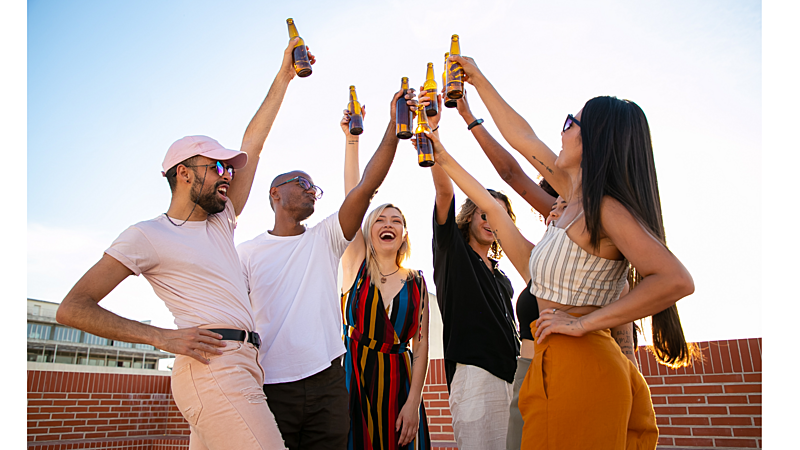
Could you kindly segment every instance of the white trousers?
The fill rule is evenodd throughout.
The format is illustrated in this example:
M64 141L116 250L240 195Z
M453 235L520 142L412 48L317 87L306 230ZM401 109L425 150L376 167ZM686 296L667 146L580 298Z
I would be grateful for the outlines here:
M507 382L476 366L458 364L451 385L449 400L453 423L454 434L459 450L505 450L508 423L509 419L509 408L512 397L512 384Z

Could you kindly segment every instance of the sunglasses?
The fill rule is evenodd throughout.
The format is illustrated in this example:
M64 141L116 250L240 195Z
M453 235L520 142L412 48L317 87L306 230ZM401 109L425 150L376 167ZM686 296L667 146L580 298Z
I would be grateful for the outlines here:
M562 132L563 131L565 132L569 129L573 123L579 126L581 126L581 124L572 114L568 114L564 124Z
M273 187L278 187L291 182L297 181L301 188L306 191L313 190L315 199L320 200L323 194L323 190L319 187L313 184L302 176L297 176L279 184Z
M215 164L199 165L188 165L185 167L216 167L217 174L222 177L226 171L231 179L233 179L235 173L235 169L231 165L225 166L218 160Z

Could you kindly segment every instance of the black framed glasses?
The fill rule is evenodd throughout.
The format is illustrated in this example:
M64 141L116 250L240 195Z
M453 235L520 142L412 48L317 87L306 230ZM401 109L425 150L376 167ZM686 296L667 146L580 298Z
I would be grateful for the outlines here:
M579 126L580 128L581 124L572 114L568 114L564 124L563 129L562 131L566 132L571 126L573 123Z
M278 184L273 187L278 187L291 182L297 181L301 188L306 191L313 190L315 199L319 200L323 195L323 190L319 186L313 185L310 181L305 178L301 176L298 176Z
M235 170L232 165L225 166L218 160L215 164L197 165L186 165L186 167L215 167L218 175L222 177L226 171L231 179L234 179Z

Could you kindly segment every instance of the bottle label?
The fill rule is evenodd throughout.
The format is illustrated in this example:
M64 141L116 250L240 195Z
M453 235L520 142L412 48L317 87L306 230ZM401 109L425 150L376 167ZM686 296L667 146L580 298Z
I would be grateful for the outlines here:
M457 82L462 82L463 74L463 69L459 63L455 62L450 62L448 66L448 71L447 75L448 83Z

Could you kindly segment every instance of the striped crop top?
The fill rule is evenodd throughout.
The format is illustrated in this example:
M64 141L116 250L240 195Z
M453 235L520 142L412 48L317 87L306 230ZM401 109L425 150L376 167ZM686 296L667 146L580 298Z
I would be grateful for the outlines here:
M537 298L571 306L604 306L619 299L627 278L628 266L627 260L610 260L588 253L567 236L567 231L583 213L582 211L566 228L558 228L551 222L539 244L534 247L530 255L529 267L532 279L531 293Z

